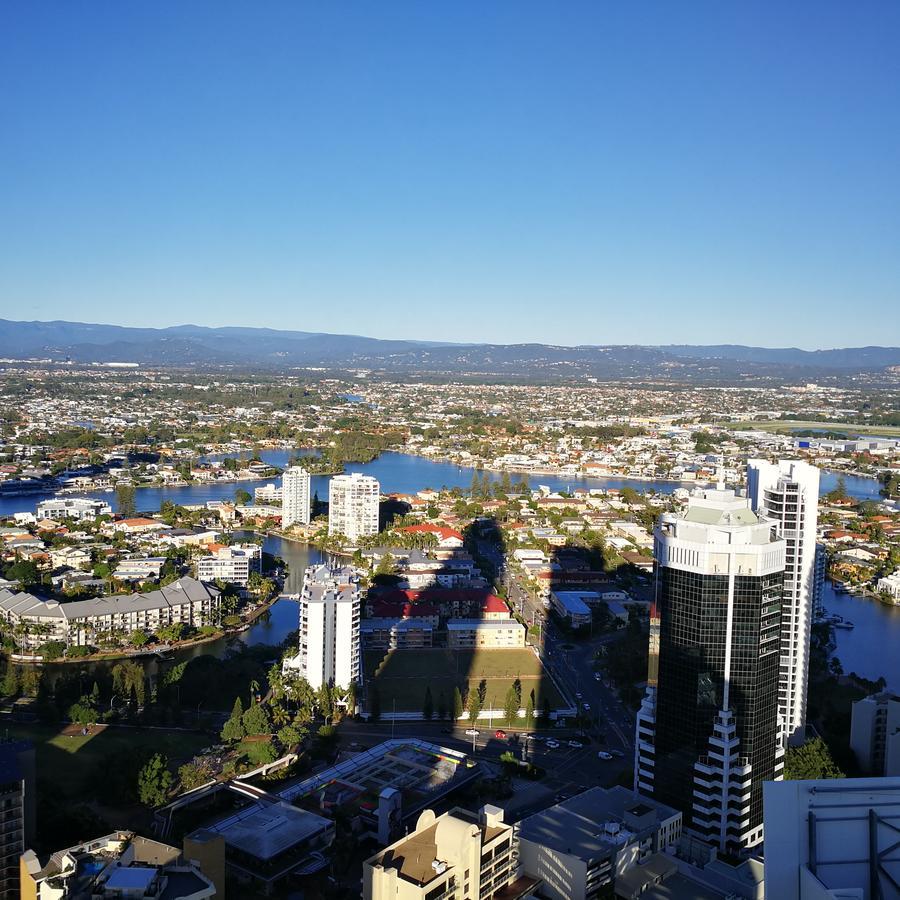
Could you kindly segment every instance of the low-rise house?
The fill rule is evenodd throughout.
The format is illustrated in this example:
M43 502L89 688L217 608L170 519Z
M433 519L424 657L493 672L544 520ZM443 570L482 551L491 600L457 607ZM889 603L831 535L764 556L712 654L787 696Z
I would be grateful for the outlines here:
M449 647L462 649L469 648L505 648L525 646L526 629L524 625L512 618L498 619L451 619L447 621L447 639Z

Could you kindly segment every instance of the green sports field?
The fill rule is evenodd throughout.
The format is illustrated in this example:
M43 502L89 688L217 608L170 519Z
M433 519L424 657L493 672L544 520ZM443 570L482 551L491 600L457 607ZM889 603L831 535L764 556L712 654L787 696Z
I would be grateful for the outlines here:
M377 685L382 713L420 711L423 707L426 688L430 686L436 712L443 694L448 709L452 708L454 688L458 686L464 698L468 690L477 690L482 679L486 685L485 708L503 709L508 691L518 677L521 683L522 705L524 709L533 690L535 710L540 711L546 698L553 710L563 703L551 680L532 651L528 649L455 650L437 648L383 651L367 650L364 655L366 683Z

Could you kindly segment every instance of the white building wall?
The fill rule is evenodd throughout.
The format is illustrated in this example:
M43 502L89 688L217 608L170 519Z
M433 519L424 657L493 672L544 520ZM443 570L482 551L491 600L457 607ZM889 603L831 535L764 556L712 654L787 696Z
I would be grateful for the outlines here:
M886 876L878 871L878 856L896 842L897 809L900 804L900 778L858 778L848 779L766 782L764 788L765 832L765 897L780 900L812 900L818 898L869 900L898 897L898 891ZM896 863L885 862L884 867L896 877ZM880 883L880 892L872 891Z
M332 477L329 486L329 534L342 534L353 542L362 536L378 534L378 519L380 492L379 482L374 478L357 473Z
M285 470L282 480L282 527L288 527L294 524L309 524L311 517L311 478L309 472L301 466L293 466Z
M779 713L785 739L802 737L805 731L811 625L815 610L816 580L816 538L819 488L819 469L802 461L786 460L772 463L759 459L750 459L747 466L748 496L754 511L777 523L777 533L786 541L786 554L779 687Z

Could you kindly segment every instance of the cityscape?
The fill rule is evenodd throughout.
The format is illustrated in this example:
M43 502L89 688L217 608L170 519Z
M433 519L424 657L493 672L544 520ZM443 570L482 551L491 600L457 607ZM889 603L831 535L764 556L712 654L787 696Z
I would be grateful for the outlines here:
M243 4L53 5L12 1L0 10L0 236L0 900L900 900L900 166L900 7L885 0L859 5L524 3Z

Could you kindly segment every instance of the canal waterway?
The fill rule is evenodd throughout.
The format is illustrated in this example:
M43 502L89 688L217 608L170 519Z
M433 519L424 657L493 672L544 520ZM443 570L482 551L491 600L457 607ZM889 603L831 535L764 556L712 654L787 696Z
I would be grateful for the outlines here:
M383 492L411 493L428 488L469 488L475 469L398 452L385 452L369 463L348 463L345 471L362 473L378 478ZM233 482L192 484L179 487L147 487L136 490L135 501L138 511L156 512L166 500L179 505L197 505L212 501L233 499L237 490L246 490L252 494L254 488L274 481L280 484L280 478ZM624 478L574 477L556 475L532 474L526 477L533 488L545 486L554 491L567 491L580 488L617 489L629 487L641 492L671 493L680 486L691 487L690 483L666 481L643 481ZM874 479L848 475L843 478L848 494L859 499L879 499L879 483ZM24 496L0 497L0 516L8 516L20 511L33 511L39 501L53 495L49 494ZM259 454L264 461L284 469L292 456L306 451L271 450ZM327 499L329 476L313 475L312 488L322 500ZM835 489L839 476L832 472L821 472L821 494ZM116 493L109 491L95 494L80 494L72 496L96 496L104 499L116 510ZM501 473L487 472L490 481L500 481ZM512 473L513 482L519 482L521 475Z
M839 659L846 674L853 672L874 681L883 676L891 690L900 692L900 607L888 606L872 598L836 593L829 581L825 583L824 604L828 613L840 615L844 619L854 624L854 629L834 629L836 646L833 655Z

